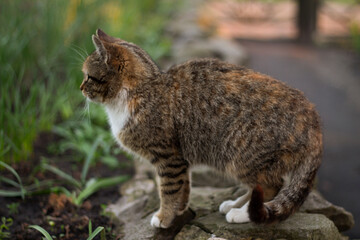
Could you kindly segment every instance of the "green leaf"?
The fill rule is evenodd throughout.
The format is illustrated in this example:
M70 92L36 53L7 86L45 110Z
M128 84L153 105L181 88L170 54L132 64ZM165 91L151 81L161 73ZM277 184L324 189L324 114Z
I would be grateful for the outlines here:
M115 177L102 179L90 180L92 182L88 182L91 184L87 184L85 188L78 196L74 201L75 204L77 205L81 205L84 200L94 193L100 189L108 187L119 184L129 179L129 176L119 176Z
M88 227L89 235L93 234L92 233L92 223L90 219L89 222Z
M31 225L28 227L35 229L43 234L47 240L53 240L53 239L47 231L43 228L37 225Z
M87 238L87 240L91 240L99 233L104 230L104 227L97 227L93 233Z
M87 174L88 172L91 161L92 160L97 148L102 140L102 138L101 136L97 138L93 144L90 151L87 156L87 157L84 163L81 175L81 182L84 183L85 183Z
M2 181L8 184L18 188L22 188L20 187L22 186L13 180L6 177L4 177L0 176L0 182Z
M5 197L19 197L23 195L24 194L20 191L12 191L4 190L0 190L0 196Z
M23 187L21 179L17 172L10 166L4 162L0 161L0 165L4 167L10 171L17 179L19 183L20 187L20 191L21 195L20 195L22 198L23 200L25 197L25 192L26 192L24 188Z
M74 185L76 186L74 187L81 188L82 186L82 184L77 180L68 174L57 168L46 163L43 163L42 166L45 169L57 175L66 180L70 183Z

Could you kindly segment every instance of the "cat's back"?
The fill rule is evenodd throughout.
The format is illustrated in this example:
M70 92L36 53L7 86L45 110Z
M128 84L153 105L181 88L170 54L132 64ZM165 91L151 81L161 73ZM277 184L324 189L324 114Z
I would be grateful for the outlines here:
M200 59L187 62L169 69L168 74L172 81L177 114L175 118L179 126L179 134L183 136L182 144L189 149L196 148L197 154L189 154L189 158L196 158L195 155L199 155L210 160L214 155L224 160L226 152L222 153L223 149L237 151L242 148L234 143L236 136L240 136L246 147L248 142L258 142L257 146L271 150L274 146L287 149L289 144L293 144L292 139L298 139L299 144L307 144L310 129L319 132L319 118L312 104L307 100L302 92L292 88L281 82L266 75L258 73L247 68L211 59ZM212 146L211 150L207 148L200 152L201 146ZM226 149L223 144L227 145Z
M254 71L245 67L228 63L215 59L195 59L173 67L168 70L167 75L171 78L176 90L174 94L179 94L188 98L192 99L194 104L198 100L205 101L210 105L216 105L225 102L233 106L250 108L254 111L259 108L262 111L267 110L275 111L283 107L293 110L305 108L313 108L311 103L307 100L302 92L288 86L284 83L269 76Z

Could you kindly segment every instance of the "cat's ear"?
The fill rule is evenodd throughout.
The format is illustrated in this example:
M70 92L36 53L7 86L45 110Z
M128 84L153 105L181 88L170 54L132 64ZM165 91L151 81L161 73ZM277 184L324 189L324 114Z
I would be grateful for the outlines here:
M103 31L101 29L97 29L96 34L99 38L100 40L111 43L118 43L125 42L125 41L119 38L116 38L108 35Z
M92 40L96 49L96 50L100 56L104 59L105 62L107 62L108 58L108 54L107 50L104 45L102 41L100 40L98 36L94 35L92 35Z

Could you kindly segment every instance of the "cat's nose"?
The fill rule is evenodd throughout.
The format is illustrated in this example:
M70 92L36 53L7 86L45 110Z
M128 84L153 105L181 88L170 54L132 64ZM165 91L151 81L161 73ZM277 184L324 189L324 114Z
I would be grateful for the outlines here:
M84 84L85 86L84 81L80 86L80 90L83 90L84 88Z

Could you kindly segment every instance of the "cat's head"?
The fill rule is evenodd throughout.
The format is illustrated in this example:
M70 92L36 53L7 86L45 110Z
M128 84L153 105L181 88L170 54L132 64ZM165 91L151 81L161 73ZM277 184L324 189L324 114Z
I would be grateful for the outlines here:
M83 95L92 101L103 103L109 103L118 96L120 90L124 88L128 90L134 87L138 84L149 79L156 78L160 73L159 69L146 52L132 43L129 43L121 39L109 36L99 29L98 28L96 35L92 35L92 40L96 49L93 53L88 56L84 62L82 70L84 74L84 79L80 87Z

